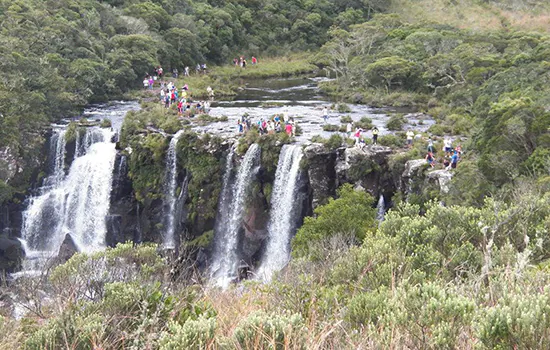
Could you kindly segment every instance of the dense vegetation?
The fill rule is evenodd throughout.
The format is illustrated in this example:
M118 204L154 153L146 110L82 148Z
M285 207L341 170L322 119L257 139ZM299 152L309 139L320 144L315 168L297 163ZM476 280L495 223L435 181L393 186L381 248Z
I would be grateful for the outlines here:
M161 63L167 72L200 62L222 64L241 54L286 55L293 50L320 50L310 61L333 72L337 79L322 86L335 99L375 105L414 106L436 118L428 133L434 136L450 135L463 138L465 153L446 194L425 187L420 194L394 198L395 205L380 224L374 221L373 197L348 185L339 188L337 197L316 208L295 235L291 262L270 284L248 281L224 291L209 287L185 255L176 261L160 255L155 246L124 244L90 255L79 254L37 279L19 279L5 293L18 296L15 304L30 311L21 319L0 317L0 348L57 349L65 348L172 349L201 348L245 349L364 348L479 348L483 349L544 348L549 343L550 281L550 202L549 189L550 157L549 114L550 40L547 33L522 31L507 22L506 11L513 11L519 0L467 2L474 8L497 14L499 25L473 29L469 26L405 20L406 5L401 15L375 14L410 2L405 0L321 1L157 1L19 0L0 2L0 61L4 68L0 88L0 147L28 160L39 156L40 127L60 117L74 114L88 102L122 95L139 83L139 77ZM154 129L172 133L195 122L180 122L175 111L144 103L146 110L127 115L120 145L129 157L130 176L135 197L146 208L161 197L168 139ZM223 168L221 139L206 135L199 137L189 129L178 144L179 163L189 172L189 221L214 219ZM265 183L255 191L268 199L281 145L290 141L285 134L261 138L252 131L241 139L236 152L242 154L254 142L261 144ZM411 149L392 155L389 171L400 177L406 160L425 156L425 145L418 143ZM229 84L227 68L218 68L218 73L199 84ZM0 182L0 202L9 198L17 184ZM323 141L327 149L339 148L345 140L336 135ZM407 121L397 114L388 126L399 131ZM403 144L399 134L379 139L381 144ZM207 229L195 244L206 247L213 236ZM293 72L309 70L310 64L302 62L288 69ZM535 8L521 11L544 11L544 4L534 0ZM247 76L261 76L260 71L248 70Z

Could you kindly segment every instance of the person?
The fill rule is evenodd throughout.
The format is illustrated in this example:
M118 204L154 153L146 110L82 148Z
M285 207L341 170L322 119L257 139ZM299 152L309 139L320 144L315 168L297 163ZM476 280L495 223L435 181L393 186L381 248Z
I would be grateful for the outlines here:
M375 145L377 144L377 140L379 132L378 128L375 125L372 129L373 139L373 144Z
M435 149L433 143L433 141L430 137L428 140L428 144L427 151L433 153L431 154L435 153Z
M197 64L195 70L196 68L196 73L199 74L200 74L201 68L200 64Z
M328 108L325 106L323 109L323 116L324 122L326 125L328 118Z
M283 113L282 119L285 124L289 122L289 120L288 109L285 109Z
M444 152L445 152L447 156L451 156L452 148L452 142L450 138L445 138L444 143Z
M434 166L434 157L432 152L428 152L425 158L429 165L433 168Z
M456 149L451 157L451 167L452 169L456 169L458 161L458 151L457 153Z
M179 101L177 106L178 114L178 115L182 115L183 111L183 102L181 101Z
M184 84L184 87L183 85L182 90L188 91L189 89L188 84Z
M154 81L153 77L150 77L148 82L148 86L151 91L153 89Z
M207 66L206 63L203 63L201 66L201 67L203 74L206 74L207 70Z
M347 138L350 138L351 136L353 126L351 122L348 122L346 126L346 130Z
M443 161L443 163L445 170L449 170L450 166L450 162L448 158L446 156Z
M213 99L211 98L214 98L214 90L210 87L212 86L208 86L206 90L209 97L209 98Z
M298 123L293 119L291 120L292 130L292 136L295 137L296 135Z
M164 100L165 104L165 108L169 108L170 106L170 95L168 91L167 91L165 95L165 99Z
M187 65L184 69L184 76L189 76L189 68Z
M270 119L267 123L267 126L268 134L274 134L275 130L275 127L272 121Z
M179 69L175 68L173 70L173 78L176 78L177 80L178 76L178 70Z
M362 129L358 128L356 128L354 136L355 140L355 146L358 146L360 142L361 135Z
M292 124L288 123L285 126L285 132L286 132L288 136L292 136Z
M407 145L410 149L412 146L413 138L415 135L413 131L409 129L406 134Z
M242 64L242 68L246 68L246 63L247 65L246 59L243 59Z
M257 63L257 58L254 56L253 55L251 59L252 65L256 65Z
M239 62L237 58L234 58L233 61L233 65L238 66L238 62Z
M165 96L165 92L164 89L161 89L160 92L160 99L161 103L163 101Z
M162 80L163 74L163 69L160 65L157 70L157 72L160 80L161 78Z

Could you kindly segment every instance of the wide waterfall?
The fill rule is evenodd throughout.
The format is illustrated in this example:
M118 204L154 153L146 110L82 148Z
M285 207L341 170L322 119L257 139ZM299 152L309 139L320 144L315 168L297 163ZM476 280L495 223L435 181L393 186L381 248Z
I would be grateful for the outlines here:
M22 240L27 259L23 263L23 271L39 270L43 268L47 260L56 256L67 234L69 234L79 251L88 252L105 247L106 224L105 218L109 211L113 168L116 155L115 144L110 142L114 132L107 129L89 128L77 142L80 147L86 146L74 160L66 177L64 171L65 146L65 130L56 130L52 142L56 142L54 159L55 168L44 184L40 195L30 199L29 205L23 215Z
M164 185L165 200L164 213L164 228L165 226L163 241L164 248L171 249L175 248L176 243L174 235L175 229L175 213L177 197L176 198L177 180L177 151L176 147L179 139L184 132L184 130L179 130L172 138L169 145L166 162L166 177Z
M290 240L296 228L296 221L299 214L297 212L299 207L297 199L298 182L300 167L300 161L302 157L302 151L300 145L285 145L282 149L279 158L273 190L271 196L271 206L270 219L268 225L268 232L269 236L268 241L264 255L256 274L258 278L265 280L271 279L273 273L280 270L288 263L290 256Z
M236 175L233 185L231 180L232 162L233 152L231 151L228 157L222 192L216 226L216 236L212 267L211 271L214 282L219 286L225 288L234 280L238 277L239 254L238 253L239 234L242 224L242 220L245 209L245 203L246 195L254 177L259 168L258 161L262 149L256 144L252 144L249 148L244 158Z

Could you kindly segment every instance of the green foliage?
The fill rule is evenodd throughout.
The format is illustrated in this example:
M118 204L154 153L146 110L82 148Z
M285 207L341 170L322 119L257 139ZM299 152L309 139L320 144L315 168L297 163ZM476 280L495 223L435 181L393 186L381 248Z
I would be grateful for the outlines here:
M406 121L403 115L399 114L393 114L390 118L386 124L386 127L390 130L395 131L399 131L403 130L403 127L406 122Z
M208 348L213 343L216 326L216 322L215 318L207 318L201 317L196 320L189 319L182 325L175 322L170 322L168 326L169 331L161 334L159 341L159 349L164 350L191 349L199 349Z
M340 122L343 124L352 123L353 121L351 117L352 116L347 115L345 116L340 117Z
M340 113L350 113L351 111L351 109L347 104L341 103L337 105L336 108L339 114Z
M338 191L338 199L331 198L327 204L316 208L314 212L315 217L305 217L303 226L298 231L292 242L292 253L294 257L307 257L311 259L315 259L319 257L313 255L309 248L312 242L318 241L324 238L338 234L345 234L357 237L357 239L362 240L368 232L373 229L375 212L372 207L373 201L372 197L365 192L355 191L351 185L345 184Z
M332 132L336 132L340 130L340 127L337 125L328 124L324 124L322 128L324 130L322 131Z
M112 125L112 123L110 119L106 118L104 118L101 122L100 126L103 128L110 128Z
M243 348L263 348L277 350L277 349L292 348L300 349L305 348L304 339L307 330L302 316L298 314L286 315L275 314L271 315L264 312L256 312L251 314L238 325L234 332L234 337L237 343Z
M371 119L367 117L362 117L360 120L360 121L354 123L354 127L356 128L360 128L364 130L368 130L372 128L373 126L372 119Z

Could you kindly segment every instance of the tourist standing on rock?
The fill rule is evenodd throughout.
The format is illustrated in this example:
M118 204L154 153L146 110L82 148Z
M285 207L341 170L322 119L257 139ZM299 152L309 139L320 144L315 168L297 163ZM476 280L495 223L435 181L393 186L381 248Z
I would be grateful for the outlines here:
M355 146L358 146L360 142L362 129L358 128L356 128L354 136L355 140Z
M347 138L351 138L351 135L353 126L351 122L348 122L346 126L346 128Z
M452 142L450 138L445 138L444 141L444 152L445 152L447 156L451 156L452 150Z
M373 139L373 144L375 145L377 144L377 140L379 132L378 128L375 125L372 129Z
M409 148L413 147L412 146L413 139L415 135L413 131L409 129L406 134L407 146Z
M452 169L456 169L458 161L458 152L456 151L454 151L453 155L451 157L451 167Z
M323 109L323 115L324 123L326 124L328 120L328 108L325 106Z
M428 163L431 167L432 169L434 166L435 160L432 152L428 152L425 158Z
M288 136L292 136L292 124L288 123L285 126L285 132L286 132Z

